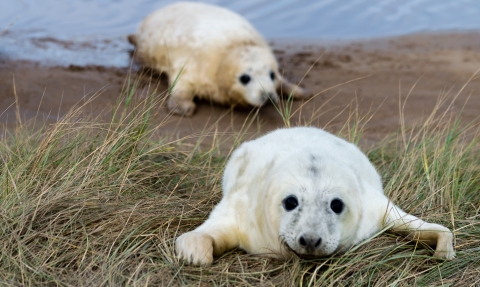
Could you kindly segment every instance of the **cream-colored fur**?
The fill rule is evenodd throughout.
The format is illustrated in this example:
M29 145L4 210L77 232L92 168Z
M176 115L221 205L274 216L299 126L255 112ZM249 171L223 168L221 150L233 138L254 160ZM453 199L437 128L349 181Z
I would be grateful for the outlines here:
M270 100L277 103L278 97L276 90L282 89L284 94L294 93L294 98L303 98L307 96L304 90L289 83L279 74L278 65L268 44L252 25L238 14L220 7L202 3L180 2L163 8L146 17L141 24L137 35L131 35L128 40L136 46L136 56L144 65L169 75L170 86L174 85L168 103L169 108L175 113L191 116L195 109L194 96L206 99L223 104L233 104L261 106ZM247 84L242 84L240 78L244 74L251 78ZM270 79L273 71L275 80Z
M355 146L320 129L303 127L277 130L258 139L244 143L233 153L226 167L223 179L223 198L213 210L207 220L195 230L181 235L176 241L176 252L179 257L193 264L211 264L213 258L232 248L239 247L250 253L264 254L279 258L288 258L294 254L321 257L344 251L389 226L394 231L406 234L410 238L436 246L435 257L451 260L455 255L452 232L444 226L425 222L415 216L407 214L394 204L384 195L380 176L364 154ZM292 200L298 205L291 209Z

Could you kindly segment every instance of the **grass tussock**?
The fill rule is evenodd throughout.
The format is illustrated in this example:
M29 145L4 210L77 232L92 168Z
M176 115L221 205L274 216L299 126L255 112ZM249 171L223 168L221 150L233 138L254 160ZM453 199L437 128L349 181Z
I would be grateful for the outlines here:
M199 138L209 133L217 140L208 148L186 147L157 136L158 125L151 121L153 112L162 103L155 90L142 92L133 85L122 94L123 101L114 111L110 122L83 116L81 107L74 109L58 123L34 131L25 124L4 135L0 143L0 247L1 253L0 284L16 286L177 286L184 285L207 286L416 286L473 286L480 283L480 163L479 135L475 123L463 125L448 112L443 114L436 109L424 124L411 130L404 129L395 136L365 151L383 176L386 193L405 210L432 222L440 223L454 230L457 259L450 261L438 261L431 258L431 250L388 232L380 235L340 256L314 260L295 259L285 262L233 250L216 259L211 267L189 267L176 259L173 246L176 236L201 224L221 197L221 175L227 156L233 147L221 147L224 135L206 130ZM341 133L356 143L361 136L361 123L346 124ZM236 144L243 135L241 131L232 135Z

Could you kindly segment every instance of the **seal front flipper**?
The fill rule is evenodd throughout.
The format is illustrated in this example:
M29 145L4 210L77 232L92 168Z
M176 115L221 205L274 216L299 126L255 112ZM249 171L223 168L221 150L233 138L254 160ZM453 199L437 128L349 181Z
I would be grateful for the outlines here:
M176 255L181 259L186 261L191 264L198 265L207 265L212 263L213 259L213 243L214 241L212 237L206 234L198 232L187 232L179 237L176 241L175 247Z
M212 263L214 256L218 256L231 249L239 246L238 239L235 235L235 225L228 219L229 217L221 214L221 205L219 205L212 212L208 220L206 221L195 230L184 234L177 238L175 245L175 251L180 260L184 260L193 265L208 265Z
M449 229L441 225L426 222L412 215L406 213L398 207L390 203L387 211L386 224L393 223L392 231L404 234L410 239L423 242L431 246L436 246L435 252L433 256L442 259L452 259L456 256L453 247L453 234Z
M278 88L278 92L283 95L283 96L288 98L288 97L292 96L292 98L298 100L311 98L313 95L307 90L289 82L284 78L279 78L280 84Z

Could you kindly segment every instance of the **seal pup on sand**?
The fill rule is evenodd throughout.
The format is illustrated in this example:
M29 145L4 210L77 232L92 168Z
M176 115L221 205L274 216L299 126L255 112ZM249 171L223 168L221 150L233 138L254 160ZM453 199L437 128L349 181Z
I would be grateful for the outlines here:
M452 232L444 226L426 222L405 212L391 202L384 194L380 176L368 159L356 146L325 131L310 126L277 130L255 140L244 143L234 151L226 166L223 178L223 197L204 223L194 230L186 233L177 238L175 247L178 257L192 264L203 265L212 263L213 258L232 248L239 247L250 253L267 255L279 258L289 258L294 254L316 257L325 257L337 252L342 253L352 246L389 227L395 232L406 234L410 239L419 240L436 247L434 257L451 260L455 255Z
M139 27L138 34L129 36L129 41L136 46L135 56L143 65L168 75L169 85L173 86L167 106L175 113L189 116L193 114L196 106L193 100L195 96L222 104L251 106L260 107L270 100L274 102L278 101L277 89L288 95L293 92L293 98L299 99L307 97L306 91L286 81L279 72L277 62L270 48L264 39L246 19L227 9L209 4L189 2L180 2L165 7L147 16Z

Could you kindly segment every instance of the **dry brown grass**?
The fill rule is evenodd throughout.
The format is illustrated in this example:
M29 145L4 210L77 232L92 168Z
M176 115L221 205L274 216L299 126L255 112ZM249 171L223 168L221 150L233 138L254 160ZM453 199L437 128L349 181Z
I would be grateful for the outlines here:
M394 234L384 233L338 257L310 260L295 259L285 262L233 250L216 259L210 267L186 266L175 258L173 244L178 234L191 230L204 221L221 196L221 173L230 148L221 150L219 139L206 150L186 147L154 136L157 127L150 122L152 107L160 105L154 92L137 97L134 89L126 89L123 102L114 113L110 123L82 115L82 106L76 109L58 123L33 132L27 124L20 125L0 141L0 215L1 285L24 286L174 286L185 285L208 286L412 286L474 286L480 284L480 166L479 135L474 122L463 127L449 114L441 114L408 133L408 129L366 151L383 176L387 194L407 211L430 221L444 224L455 231L457 258L451 261L434 261L428 247L420 246ZM361 137L361 124L345 125L342 135L355 142ZM236 138L231 142L239 142L243 134L238 132L230 136ZM227 137L204 130L218 138Z

